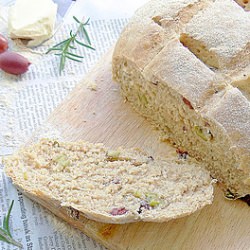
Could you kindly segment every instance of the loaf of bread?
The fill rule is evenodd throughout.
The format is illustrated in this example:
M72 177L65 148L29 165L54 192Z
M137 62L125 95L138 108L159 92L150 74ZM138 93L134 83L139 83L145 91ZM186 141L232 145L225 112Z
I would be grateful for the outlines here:
M75 226L79 226L82 218L87 218L106 223L124 223L140 221L162 222L187 215L211 203L213 199L213 187L209 172L193 163L177 159L157 160L137 149L128 149L120 148L116 150L109 150L101 144L93 144L81 141L77 142L60 142L47 139L42 139L39 143L23 148L12 156L8 157L4 160L6 174L10 177L15 185L29 197L37 201Z
M134 108L138 112L149 120L162 131L162 139L167 140L174 144L179 150L187 152L205 165L213 177L219 180L234 197L238 198L250 193L250 52L250 15L242 7L232 0L152 0L138 10L122 33L115 47L112 64L113 78L121 85L121 92L124 97Z

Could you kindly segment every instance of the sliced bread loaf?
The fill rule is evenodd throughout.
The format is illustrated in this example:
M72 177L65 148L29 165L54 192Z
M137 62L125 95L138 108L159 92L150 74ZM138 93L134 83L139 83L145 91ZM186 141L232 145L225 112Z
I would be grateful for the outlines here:
M179 5L178 12L163 6L159 8L160 0L152 0L136 12L135 16L125 29L116 45L113 56L113 79L120 83L122 95L136 110L150 121L163 132L163 139L169 140L181 151L186 151L198 160L203 162L210 171L213 177L217 178L237 198L250 193L250 105L248 92L249 88L249 50L250 38L248 29L244 31L236 27L238 22L240 27L248 27L250 23L249 14L232 0L196 1L181 0L165 1L166 6ZM142 47L137 51L141 34L139 31L144 23L150 23L151 27L158 26L159 32L154 31L154 37L158 34L173 34L165 37L161 44L161 49L145 60L143 55L149 54L158 44L151 45L145 51ZM130 38L130 31L138 36L134 44L125 42ZM135 54L140 53L143 62L138 58L133 56L131 50ZM184 22L182 16L190 17ZM142 43L147 44L147 35ZM239 35L234 41L229 39ZM233 15L227 16L231 11ZM197 4L200 8L194 8ZM232 30L229 23L232 22ZM150 29L144 32L150 33Z
M156 160L151 156L145 154L138 149L128 149L120 148L116 150L109 150L101 144L93 144L86 142L60 142L47 139L42 139L39 143L22 149L14 155L5 159L5 172L19 189L32 198L53 211L56 209L66 211L62 217L67 220L76 223L83 216L98 221L108 223L124 223L140 221L162 222L190 214L212 202L213 192L212 182L208 172L194 163L190 163L175 159L161 160Z

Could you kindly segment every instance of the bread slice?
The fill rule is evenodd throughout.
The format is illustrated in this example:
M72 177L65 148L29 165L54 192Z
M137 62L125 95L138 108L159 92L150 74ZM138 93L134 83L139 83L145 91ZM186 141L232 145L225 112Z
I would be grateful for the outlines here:
M128 149L120 148L116 150L109 150L101 144L94 144L82 141L76 142L60 142L47 139L42 139L39 143L23 148L14 155L5 159L5 172L12 180L15 185L26 194L49 208L57 206L61 210L67 211L69 216L77 221L82 216L98 221L108 223L126 223L138 221L162 222L190 214L212 202L213 196L213 188L209 173L201 167L193 163L175 159L157 160L137 149Z
M191 49L184 46L180 41L181 35L191 23L215 5L224 8L221 0L208 1L204 8L200 10L186 23L180 22L181 18L175 17L176 24L182 27L175 35L165 39L164 47L152 58L143 64L136 59L129 56L129 51L137 48L137 44L126 46L126 41L130 34L122 34L115 48L112 67L114 80L121 84L121 94L136 110L162 131L163 138L174 144L179 150L187 152L205 165L211 171L211 175L224 184L225 189L229 189L237 198L250 193L250 103L243 91L233 87L231 76L222 71L212 69L195 55ZM249 57L245 49L248 44L248 38L247 33L239 47L237 42L237 49L229 48L236 52L240 49L245 52L244 56ZM227 58L224 61L223 52L215 50L214 58L224 66L228 64ZM136 30L138 26L144 23L144 19L149 19L148 14L144 17L140 16L139 24L135 23L129 23L127 29ZM158 10L157 1L151 1L151 7L156 6L154 16L162 16L162 12L166 16L166 9ZM229 3L236 7L236 16L241 7L229 0L225 0L225 9ZM215 31L208 26L204 32ZM160 26L164 29L171 30L172 26L164 27ZM203 36L197 36L197 40L202 40ZM247 79L241 86L247 86ZM246 13L243 10L243 19ZM248 21L248 16L243 25ZM196 40L193 39L195 48ZM140 49L140 54L145 53ZM240 81L240 75L237 80Z

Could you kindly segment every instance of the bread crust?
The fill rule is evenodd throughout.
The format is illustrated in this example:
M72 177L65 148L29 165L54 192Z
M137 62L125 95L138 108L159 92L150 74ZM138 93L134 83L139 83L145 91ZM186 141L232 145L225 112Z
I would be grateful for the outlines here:
M249 13L246 12L232 0L217 0L207 8L195 15L185 27L183 34L187 36L190 39L189 44L186 44L186 39L182 39L183 43L191 49L201 60L210 65L220 69L226 68L228 69L242 66L249 63L249 53L246 52L250 49L250 32L248 28L250 24L250 18ZM210 56L203 55L204 48L208 51ZM200 51L199 53L194 49L199 47Z

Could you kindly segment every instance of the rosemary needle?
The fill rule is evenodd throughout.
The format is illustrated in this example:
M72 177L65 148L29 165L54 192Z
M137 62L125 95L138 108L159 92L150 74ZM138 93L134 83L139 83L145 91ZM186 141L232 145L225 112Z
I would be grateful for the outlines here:
M15 200L13 200L8 210L7 216L4 216L3 222L3 226L4 227L0 228L0 240L5 242L8 243L12 244L20 248L23 248L22 244L18 242L13 239L11 233L10 234L9 221L11 212L13 207L14 201Z
M46 53L47 54L52 51L55 52L55 55L60 57L59 73L60 73L64 70L65 66L66 59L69 59L78 62L82 62L83 56L79 55L75 52L77 49L76 45L79 45L88 49L96 50L91 46L91 42L87 31L85 27L85 26L89 25L89 19L85 22L84 23L80 21L74 16L73 15L73 19L79 24L78 28L74 34L72 30L70 32L70 37L55 45L49 49ZM82 35L84 41L79 41L78 38L81 34Z

